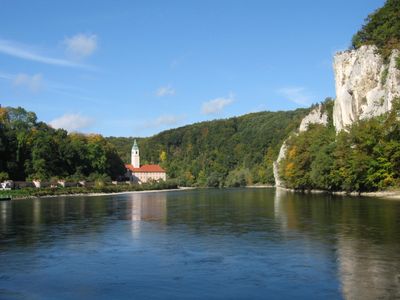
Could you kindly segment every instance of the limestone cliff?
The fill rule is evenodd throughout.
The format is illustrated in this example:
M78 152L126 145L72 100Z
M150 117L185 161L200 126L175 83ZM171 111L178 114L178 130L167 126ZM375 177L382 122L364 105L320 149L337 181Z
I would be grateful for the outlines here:
M302 132L307 130L309 125L314 124L318 124L327 125L328 121L328 117L327 112L323 111L323 107L320 103L316 108L311 111L306 117L304 117L301 123L299 128L299 132Z
M280 151L277 159L274 163L273 161L273 169L275 184L276 187L284 187L284 183L281 179L279 175L279 165L280 161L284 159L286 155L287 148L286 146L286 142L285 140L280 149Z
M363 46L356 50L341 52L335 55L333 64L335 76L336 88L336 99L333 112L333 119L336 130L339 131L358 120L372 117L380 115L390 110L393 99L400 96L400 72L396 65L396 59L399 54L399 50L393 50L388 62L389 63L385 63L381 55L377 53L377 48L374 46Z
M335 55L333 64L335 77L336 89L336 98L334 102L332 117L335 128L337 132L344 129L357 120L378 116L387 112L391 109L393 100L400 96L400 71L398 65L398 60L400 56L400 51L394 49L386 63L383 58L378 52L376 46L363 46L358 49L340 52ZM315 108L303 119L299 128L299 132L306 131L310 124L321 124L326 125L328 121L327 113L322 111L324 106L320 105ZM276 162L274 162L274 173L276 186L284 186L284 183L279 177L278 171L279 163L285 156L287 147L285 141L282 146Z

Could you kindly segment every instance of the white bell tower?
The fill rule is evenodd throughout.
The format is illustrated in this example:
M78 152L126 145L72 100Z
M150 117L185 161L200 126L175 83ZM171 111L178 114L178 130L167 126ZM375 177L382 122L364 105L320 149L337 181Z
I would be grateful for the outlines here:
M140 159L139 150L136 139L134 140L134 144L131 151L131 165L135 168L140 168Z

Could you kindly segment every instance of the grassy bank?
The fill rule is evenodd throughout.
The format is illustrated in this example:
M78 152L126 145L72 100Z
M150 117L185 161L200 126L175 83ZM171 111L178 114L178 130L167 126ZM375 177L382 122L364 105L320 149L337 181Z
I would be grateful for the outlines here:
M131 185L126 184L122 185L107 185L91 187L72 187L40 188L28 188L13 190L4 191L0 191L0 197L5 196L10 196L13 198L26 198L35 197L52 196L63 195L84 194L113 193L139 191L158 190L175 189L179 187L175 181L165 181L167 182L162 182L138 185L139 184Z

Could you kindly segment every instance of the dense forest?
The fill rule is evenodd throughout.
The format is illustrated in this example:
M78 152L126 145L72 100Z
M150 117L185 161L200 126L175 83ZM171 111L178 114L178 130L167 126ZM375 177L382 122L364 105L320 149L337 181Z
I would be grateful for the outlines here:
M79 180L86 178L94 180L99 178L108 179L115 179L125 172L123 163L113 145L100 135L86 135L75 133L68 134L65 130L52 128L45 123L37 121L36 113L29 112L22 108L0 107L0 180L10 179L15 180L30 180L34 179L47 180L59 178Z
M169 177L178 179L181 185L192 186L240 186L256 183L274 183L272 168L272 162L276 157L281 144L288 134L298 127L303 117L308 113L309 109L298 109L294 111L264 112L254 113L228 119L203 122L165 131L148 138L138 139L142 163L160 163L167 171ZM126 162L130 162L130 153L134 138L125 138L111 137L106 139L115 146L122 159Z
M299 109L294 111L280 112L261 112L228 119L204 122L162 132L152 137L138 139L141 153L141 163L159 163L167 170L169 178L177 178L181 185L196 186L241 186L254 183L273 183L272 162L275 158L282 142L288 134L298 127L302 118L308 113L309 109ZM124 173L124 162L129 163L133 138L110 137L105 138L100 135L87 135L76 133L68 133L61 129L54 129L42 122L38 121L35 114L22 108L0 108L0 179L27 180L37 179L46 180L57 178L76 180L86 178L90 179L105 178L119 179Z
M387 0L384 6L368 16L364 25L353 37L352 42L352 47L356 49L364 45L376 45L385 59L389 57L393 49L400 49L400 0Z
M316 125L310 126L309 130L296 135L292 135L287 142L287 156L280 164L280 174L288 187L298 189L321 189L335 191L375 191L400 186L400 98L394 102L392 110L386 114L378 117L358 121L350 127L348 131L342 131L337 135L331 122L329 126Z

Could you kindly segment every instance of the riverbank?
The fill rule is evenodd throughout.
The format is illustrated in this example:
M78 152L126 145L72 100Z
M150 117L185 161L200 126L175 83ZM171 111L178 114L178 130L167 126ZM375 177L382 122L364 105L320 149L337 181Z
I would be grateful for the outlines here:
M400 200L400 190L376 191L378 192L353 192L337 191L333 192L324 190L307 190L303 191L281 187L275 187L278 189L284 190L290 192L302 193L307 194L328 194L340 196L348 196L367 197L382 198L396 200Z
M173 182L160 182L160 183L137 185L121 185L117 186L111 185L95 187L68 187L64 188L60 187L54 188L27 188L15 190L6 190L0 191L0 196L10 196L14 199L39 198L74 196L100 196L112 194L137 193L182 190L187 188L179 188L177 184Z
M34 197L37 198L46 198L65 197L73 197L80 196L91 197L102 196L113 195L134 194L152 193L165 192L183 191L188 190L195 189L197 188L187 187L180 187L182 188L169 189L153 190L133 191L118 192L104 193L99 193L79 194L68 194L54 195L50 195L39 197ZM13 198L13 200L16 200L25 199L27 198Z
M264 184L260 185L256 184L257 185L249 185L245 187L248 188L275 188L275 186L274 185L270 185Z

